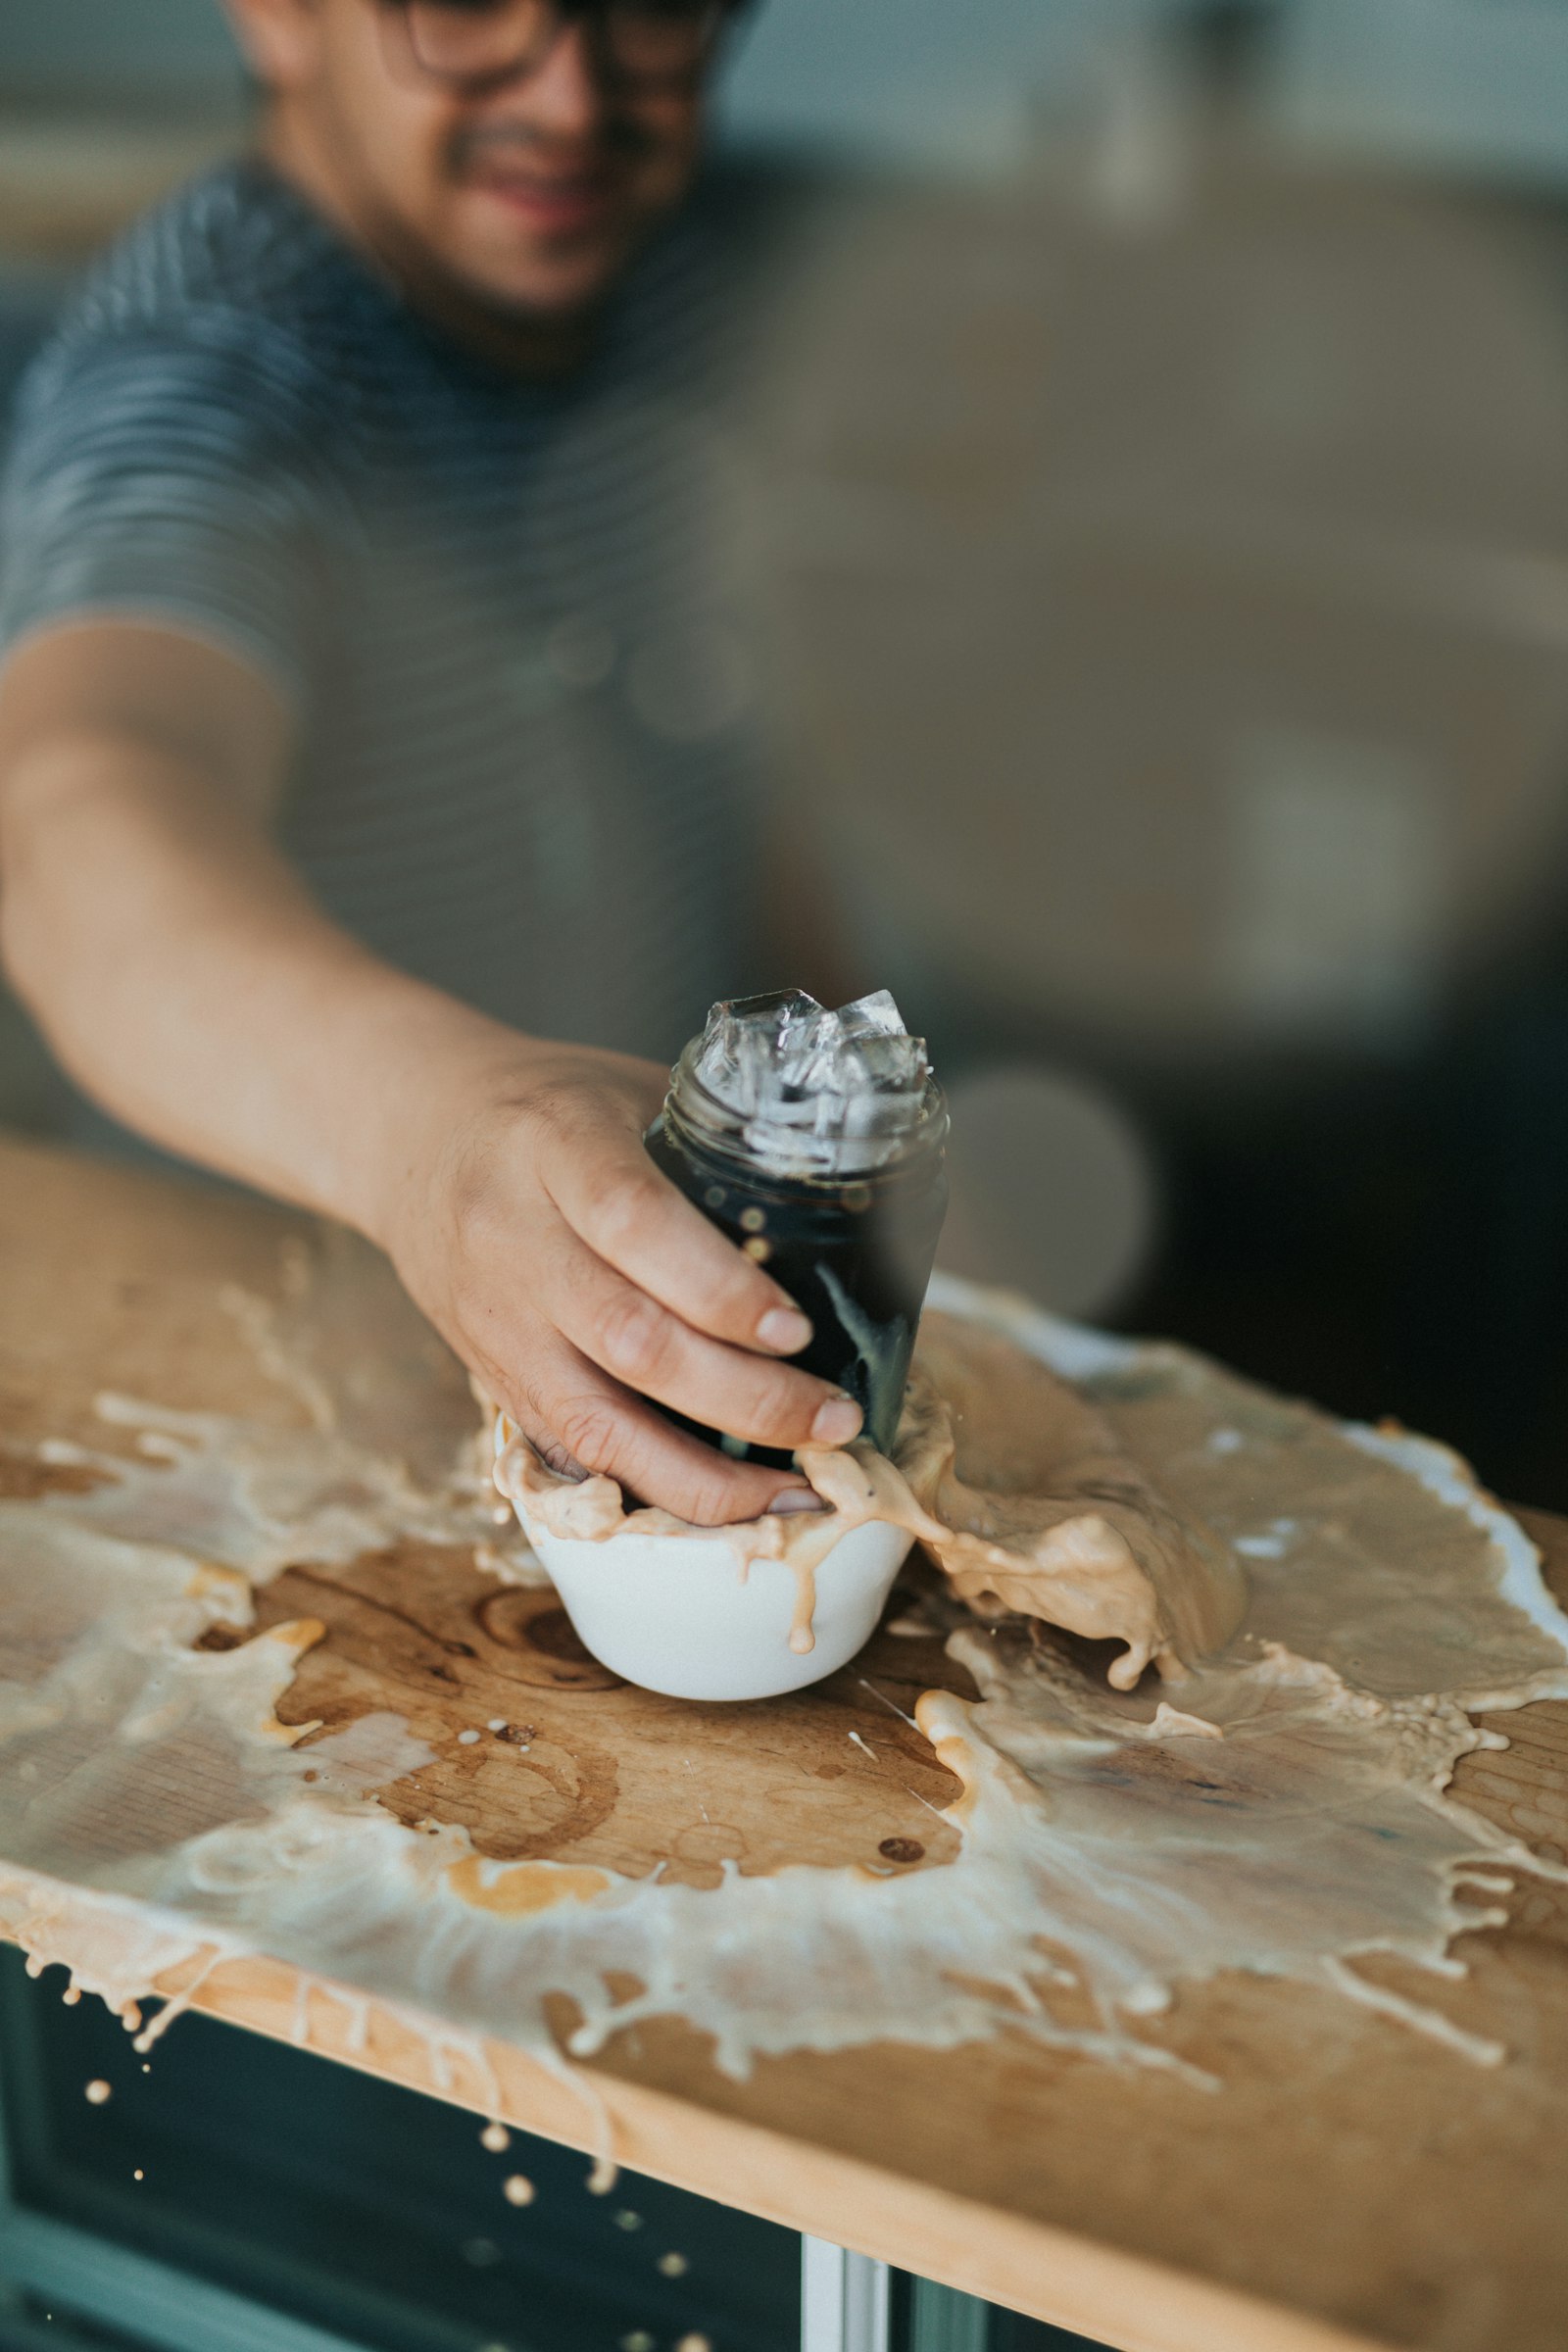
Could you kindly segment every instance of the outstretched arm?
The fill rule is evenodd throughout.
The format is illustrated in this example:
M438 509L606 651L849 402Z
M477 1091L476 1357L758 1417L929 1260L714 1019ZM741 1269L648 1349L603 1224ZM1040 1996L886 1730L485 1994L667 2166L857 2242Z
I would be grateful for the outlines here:
M657 1064L519 1035L385 964L326 918L266 834L293 750L287 707L256 670L172 628L84 619L25 639L0 676L0 954L66 1068L111 1112L165 1148L357 1228L387 1251L416 1302L548 1458L571 1458L688 1519L709 1524L754 1516L805 1481L733 1461L674 1429L648 1399L774 1446L845 1442L858 1428L858 1408L783 1360L809 1333L779 1287L728 1244L654 1168L640 1143L665 1082Z

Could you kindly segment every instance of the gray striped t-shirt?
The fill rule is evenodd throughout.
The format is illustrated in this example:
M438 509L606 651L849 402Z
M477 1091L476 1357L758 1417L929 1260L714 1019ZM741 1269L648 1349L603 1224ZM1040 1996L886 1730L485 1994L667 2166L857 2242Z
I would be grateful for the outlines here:
M640 260L611 306L594 359L569 381L527 383L468 356L427 324L266 164L246 160L206 174L142 221L101 266L24 387L0 513L0 632L7 643L70 614L157 617L234 651L276 680L302 716L301 755L277 822L280 840L327 908L398 964L530 1031L670 1057L715 998L757 986L758 761L743 646L724 556L724 355L757 208L745 190L714 181Z

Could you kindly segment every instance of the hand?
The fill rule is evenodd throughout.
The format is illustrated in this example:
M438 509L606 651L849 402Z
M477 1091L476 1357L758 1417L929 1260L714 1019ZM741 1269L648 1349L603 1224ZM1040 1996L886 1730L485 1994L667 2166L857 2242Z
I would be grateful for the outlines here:
M554 1468L608 1473L635 1497L701 1525L728 1524L776 1508L813 1508L815 1499L803 1477L735 1461L670 1424L648 1399L748 1440L790 1450L806 1443L843 1445L859 1433L860 1408L837 1389L781 1361L808 1345L811 1327L779 1286L729 1243L654 1166L641 1138L662 1104L667 1077L658 1065L611 1054L516 1039L458 1081L436 1084L411 1138L405 1124L399 1169L375 1232L414 1298Z

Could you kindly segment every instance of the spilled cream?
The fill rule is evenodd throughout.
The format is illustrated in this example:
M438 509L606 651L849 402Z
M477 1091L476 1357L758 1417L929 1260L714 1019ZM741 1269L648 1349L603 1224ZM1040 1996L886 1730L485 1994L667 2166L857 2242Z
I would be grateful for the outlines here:
M989 1544L1041 1565L1017 1523L964 1524L974 1460L1013 1444L1012 1422L963 1427L931 1441L946 1469L895 1468L950 1545L949 1582L919 1605L977 1684L977 1700L928 1691L915 1716L963 1791L946 1815L962 1839L952 1863L898 1875L802 1865L702 1888L567 1863L493 1861L453 1822L406 1828L374 1795L429 1759L397 1717L375 1714L303 1750L275 1708L318 1626L303 1619L219 1651L194 1647L208 1628L249 1629L253 1590L287 1560L337 1562L405 1531L476 1553L498 1539L470 1446L466 1395L371 1265L324 1242L278 1310L236 1308L292 1407L267 1424L105 1400L109 1433L138 1432L158 1449L92 1453L101 1485L0 1507L0 1922L41 1964L60 1960L145 2034L160 2031L222 1959L261 1951L300 1971L296 2037L331 2003L363 2040L372 1998L424 2036L436 2085L492 2106L487 2035L562 2063L546 2018L553 1993L576 2003L569 2055L586 2058L635 2019L674 2012L702 2025L722 2067L741 2075L758 2055L894 2037L949 2047L1008 2025L1103 2060L1193 2073L1159 2038L1158 2018L1184 1986L1236 1967L1372 2004L1478 2062L1501 2056L1496 2039L1358 1973L1365 1954L1396 1954L1441 1986L1463 1969L1448 1949L1521 1871L1558 1871L1447 1792L1456 1759L1500 1738L1471 1717L1568 1692L1568 1632L1525 1537L1441 1446L1339 1424L1179 1350L1100 1341L1005 1299L945 1285L940 1303L1075 1385L1083 1412L1055 1456L1122 1464L1102 1504L1139 1574L1118 1557L1120 1679L1037 1620L975 1618L963 1580L1005 1600ZM877 1466L838 1456L823 1477L839 1509L871 1512ZM1201 1566L1214 1555L1246 1562L1245 1616L1225 1627L1241 1588ZM1126 1668L1145 1653L1183 1678L1148 1690ZM960 1331L932 1323L927 1365L969 1347ZM760 1540L820 1544L827 1514ZM1046 1583L1086 1613L1047 1544ZM140 2015L154 1984L178 1988L148 2027ZM559 1505L592 1515L605 1501L580 1487ZM1133 1521L1151 1494L1157 1545ZM534 1573L514 1544L504 1572Z
M844 1533L872 1519L894 1525L929 1546L958 1595L989 1614L1023 1613L1090 1639L1118 1640L1126 1646L1107 1671L1116 1689L1131 1690L1152 1662L1167 1680L1222 1646L1245 1613L1247 1586L1234 1554L1195 1514L1182 1515L1159 1494L1106 1418L1060 1376L997 1333L937 1311L925 1317L896 1448L890 1460L862 1442L844 1449L804 1446L796 1459L828 1510L820 1514L768 1516L741 1525L700 1530L661 1509L625 1506L620 1487L609 1476L572 1480L553 1471L504 1413L494 1416L495 1484L526 1524L562 1539L600 1544L630 1536L720 1543L734 1551L741 1576L758 1559L778 1560L794 1571L798 1595L788 1642L798 1653L811 1650L817 1576Z

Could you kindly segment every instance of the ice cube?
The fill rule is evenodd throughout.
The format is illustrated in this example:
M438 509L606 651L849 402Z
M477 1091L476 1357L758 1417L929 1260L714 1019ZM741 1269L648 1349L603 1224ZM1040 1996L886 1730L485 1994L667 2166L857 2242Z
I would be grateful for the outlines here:
M862 1036L845 1049L855 1056L855 1091L872 1090L880 1094L902 1094L924 1089L930 1071L924 1041L903 1033L893 1034L884 1032Z
M897 1137L916 1118L930 1070L923 1041L908 1036L890 991L879 991L834 1012L803 991L789 990L719 1003L711 1008L696 1058L700 1081L744 1121L745 1140L766 1161L783 1135L794 1135L813 1165L836 1166L839 1138Z
M844 1036L852 1038L876 1036L901 1037L906 1034L905 1021L890 991L881 990L860 999L842 1008L836 1016Z
M776 1091L775 1071L786 1041L806 1028L823 1011L814 1000L800 991L785 991L715 1004L710 1011L696 1064L700 1082L729 1106L744 1113L757 1110Z
M857 1036L841 1036L821 1047L805 1072L805 1092L825 1102L846 1102L868 1095L901 1096L923 1090L929 1072L923 1041L904 1035L863 1032Z
M818 1005L812 1012L793 1018L779 1030L776 1070L779 1092L796 1098L819 1092L818 1067L824 1055L831 1053L839 1038L837 1014Z
M826 1012L820 1019L803 1028L793 1050L780 1067L780 1077L793 1095L812 1099L841 1092L839 1066L844 1043L836 1014Z

